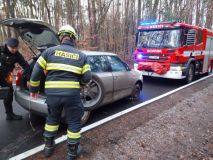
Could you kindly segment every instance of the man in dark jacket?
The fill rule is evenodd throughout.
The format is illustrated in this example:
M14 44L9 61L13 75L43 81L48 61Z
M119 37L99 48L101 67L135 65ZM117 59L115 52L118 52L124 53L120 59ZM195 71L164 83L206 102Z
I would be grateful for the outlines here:
M47 96L46 102L48 107L48 115L46 121L44 136L45 144L44 152L46 156L50 156L54 150L54 137L56 136L59 126L61 113L64 108L68 125L67 133L68 141L68 151L67 160L73 160L78 155L80 138L81 122L81 118L83 115L84 111L80 96L80 84L84 84L88 83L91 79L91 73L89 64L87 62L87 58L85 54L74 48L74 43L77 36L74 29L70 25L65 25L59 30L59 34L61 42L61 45L49 48L42 53L34 67L31 77L30 84L30 89L32 98L36 99L38 97L38 93L40 84L40 78L43 71L44 70L48 71L47 72L45 83L45 92Z
M14 38L9 38L11 39L8 39L5 45L1 47L0 52L0 86L5 87L9 87L10 89L7 98L3 101L7 116L6 115L6 120L21 120L22 118L22 116L14 114L12 104L13 100L13 96L12 75L13 70L15 67L15 63L19 63L25 71L25 75L28 81L29 81L30 77L30 67L28 63L24 60L23 56L19 53L18 49L19 45L19 41L18 40Z

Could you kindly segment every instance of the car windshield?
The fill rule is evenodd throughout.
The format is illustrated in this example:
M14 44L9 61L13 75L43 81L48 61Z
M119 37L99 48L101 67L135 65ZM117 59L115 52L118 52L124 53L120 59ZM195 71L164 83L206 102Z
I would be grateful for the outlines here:
M181 44L181 39L180 41L181 34L181 30L179 29L175 29L173 30L156 30L140 31L137 38L138 40L137 47L146 48L175 48L180 46Z

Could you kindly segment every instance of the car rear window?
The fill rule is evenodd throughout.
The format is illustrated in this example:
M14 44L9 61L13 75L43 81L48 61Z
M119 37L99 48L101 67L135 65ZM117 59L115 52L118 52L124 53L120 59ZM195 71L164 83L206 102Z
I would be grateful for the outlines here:
M41 30L41 32L37 31L39 32L28 31L24 33L24 38L29 42L35 46L39 49L45 49L59 44L59 42L55 35L52 31L46 30Z

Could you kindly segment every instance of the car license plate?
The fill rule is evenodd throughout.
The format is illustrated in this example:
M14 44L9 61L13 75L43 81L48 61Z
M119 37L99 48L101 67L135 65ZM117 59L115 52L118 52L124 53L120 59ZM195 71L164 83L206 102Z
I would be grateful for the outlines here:
M159 59L159 56L149 56L149 59Z

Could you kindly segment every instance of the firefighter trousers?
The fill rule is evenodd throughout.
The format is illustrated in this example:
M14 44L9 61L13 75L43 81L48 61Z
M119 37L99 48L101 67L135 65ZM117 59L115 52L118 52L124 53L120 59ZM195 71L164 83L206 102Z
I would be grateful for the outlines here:
M13 109L12 105L13 99L13 94L14 92L12 84L7 83L3 78L0 80L0 86L4 87L8 87L10 88L6 99L3 100L4 105L6 114L11 115L9 114L13 114Z
M61 115L63 110L65 114L67 123L68 124L67 133L68 139L68 143L71 144L79 143L81 135L80 136L81 124L81 119L83 115L84 112L83 105L80 98L80 92L78 95L68 96L60 96L48 95L47 98L46 102L48 107L48 115L46 119L44 137L52 137L56 136L59 127Z

